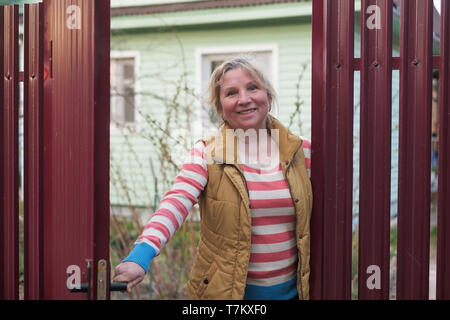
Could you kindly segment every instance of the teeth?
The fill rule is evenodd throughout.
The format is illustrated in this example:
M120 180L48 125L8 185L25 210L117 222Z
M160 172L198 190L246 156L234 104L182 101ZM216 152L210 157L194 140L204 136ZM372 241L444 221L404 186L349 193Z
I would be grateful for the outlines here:
M239 112L241 114L245 114L250 113L255 111L257 109L250 109L250 110Z

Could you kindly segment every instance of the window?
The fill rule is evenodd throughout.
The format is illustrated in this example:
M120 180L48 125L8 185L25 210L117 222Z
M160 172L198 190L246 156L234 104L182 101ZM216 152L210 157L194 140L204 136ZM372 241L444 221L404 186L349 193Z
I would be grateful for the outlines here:
M251 55L259 61L265 73L271 82L277 92L277 49L276 45L266 45L264 46L255 47L227 48L214 48L197 50L197 63L200 67L197 74L197 87L202 96L206 98L209 94L208 91L210 76L217 67L226 60L234 56L241 54ZM216 126L218 122L217 116L213 107L208 105L206 102L202 102L200 110L202 127L203 132L213 130ZM272 110L272 113L276 114L277 110Z
M117 125L127 125L135 123L135 108L136 104L135 85L135 58L111 58L111 122Z

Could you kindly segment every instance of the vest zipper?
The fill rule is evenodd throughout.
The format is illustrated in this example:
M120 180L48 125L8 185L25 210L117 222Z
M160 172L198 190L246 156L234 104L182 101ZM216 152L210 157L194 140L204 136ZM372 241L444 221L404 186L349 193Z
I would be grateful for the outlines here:
M249 204L249 208L251 209L250 199L249 194L248 186L247 185L245 176L241 169L238 165L234 165L237 169L243 179L244 183L247 193Z
M247 198L249 203L250 215L250 226L252 226L251 221L251 208L249 192L245 177L245 176L239 165L234 164L232 165L236 168L243 179L244 183L247 193ZM245 283L247 282L248 271L248 267L250 262L250 254L247 263L247 270L246 274ZM250 239L250 248L251 246L251 237Z
M301 249L299 245L298 247L299 255L299 261L300 273L299 271L300 282L301 300L304 300L303 290L302 279L302 268ZM285 177L284 177L287 183L291 196L292 198L292 193L290 184L288 179L287 178L288 169L289 169L292 159L294 159L297 153L300 149L300 147L299 147L292 158L291 157L291 161L287 163L286 170ZM294 201L294 205L296 216L297 218L297 210L295 207L295 198ZM296 234L296 243L298 239Z

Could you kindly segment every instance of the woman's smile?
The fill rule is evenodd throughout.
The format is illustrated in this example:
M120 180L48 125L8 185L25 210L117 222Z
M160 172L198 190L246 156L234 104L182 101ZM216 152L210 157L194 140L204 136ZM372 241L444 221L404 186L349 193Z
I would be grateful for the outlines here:
M256 112L257 109L255 108L251 108L253 109L249 109L242 111L238 112L239 114L244 115L251 114L255 112Z

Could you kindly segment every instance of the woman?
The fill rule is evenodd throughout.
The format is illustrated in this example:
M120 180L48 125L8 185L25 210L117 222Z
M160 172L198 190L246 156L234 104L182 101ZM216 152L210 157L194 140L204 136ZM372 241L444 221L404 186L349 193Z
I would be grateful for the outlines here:
M210 85L211 102L223 122L218 134L195 144L176 179L172 188L165 196L128 257L116 267L114 281L128 282L128 290L143 280L149 264L183 222L192 206L198 201L201 215L201 238L186 290L190 299L309 299L310 217L312 206L312 190L308 175L310 144L294 135L269 113L275 98L275 93L270 83L252 60L246 57L237 57L221 64L212 75ZM270 161L248 161L252 159L262 160L261 150L267 151Z

